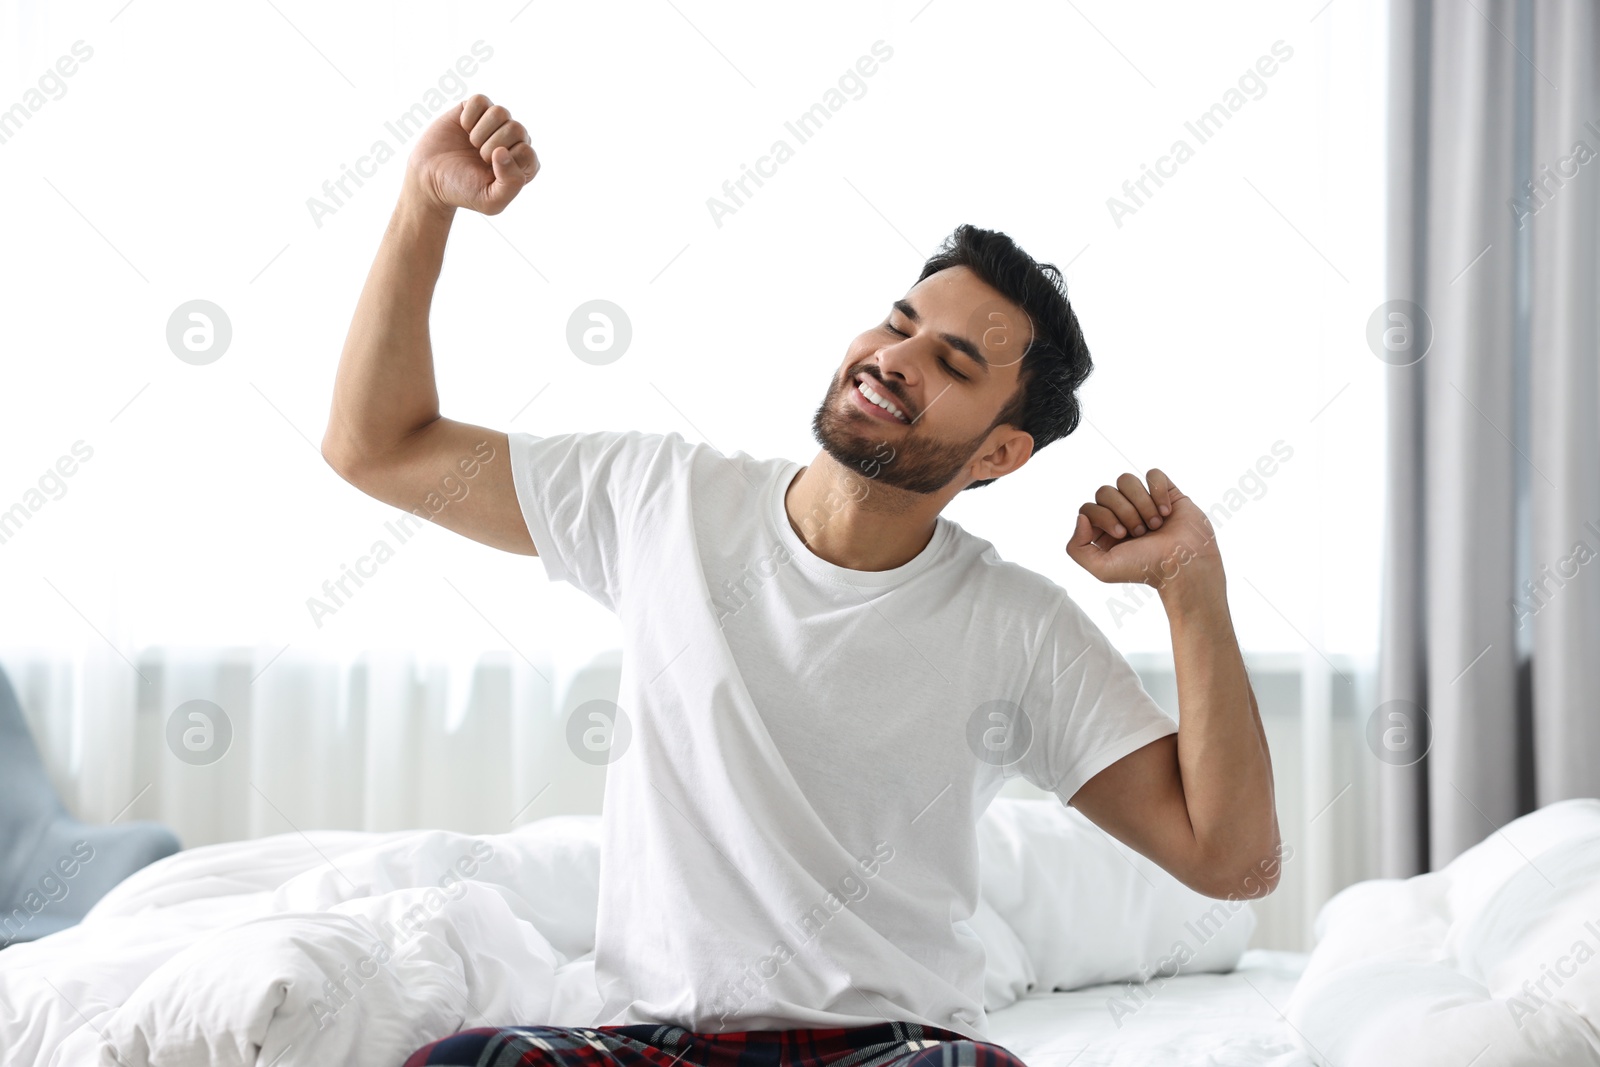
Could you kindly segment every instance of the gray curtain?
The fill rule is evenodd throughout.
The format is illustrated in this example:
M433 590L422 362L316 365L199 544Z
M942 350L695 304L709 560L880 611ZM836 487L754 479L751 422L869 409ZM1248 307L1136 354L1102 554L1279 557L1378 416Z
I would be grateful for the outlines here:
M1560 799L1600 795L1600 324L1600 15L1594 0L1391 0L1387 292L1392 302L1375 312L1367 334L1388 375L1386 518L1378 697L1367 735L1376 757L1381 875L1401 878L1440 867L1517 816Z

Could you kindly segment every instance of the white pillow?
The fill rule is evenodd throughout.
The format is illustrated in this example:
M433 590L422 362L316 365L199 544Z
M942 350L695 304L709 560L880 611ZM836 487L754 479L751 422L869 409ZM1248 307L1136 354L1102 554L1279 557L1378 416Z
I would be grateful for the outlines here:
M1161 867L1109 836L1078 811L1053 798L1039 800L999 797L994 800L978 824L982 897L1024 946L1035 975L1022 992L1069 990L1097 984L1126 981L1158 983L1179 973L1226 972L1234 969L1255 928L1256 915L1248 902L1211 899L1185 886ZM1001 997L1009 986L993 973L985 997ZM985 1003L988 1010L1004 1007L1006 1003ZM992 959L991 972L1006 962Z

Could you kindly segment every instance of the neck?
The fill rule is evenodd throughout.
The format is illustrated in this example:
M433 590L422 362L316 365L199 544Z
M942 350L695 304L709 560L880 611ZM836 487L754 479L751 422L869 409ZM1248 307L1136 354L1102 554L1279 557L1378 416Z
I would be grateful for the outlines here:
M915 558L931 542L938 516L948 501L946 494L917 494L889 486L840 465L824 449L793 479L785 494L785 509L792 528L814 555L836 566L863 571L882 571L901 566Z

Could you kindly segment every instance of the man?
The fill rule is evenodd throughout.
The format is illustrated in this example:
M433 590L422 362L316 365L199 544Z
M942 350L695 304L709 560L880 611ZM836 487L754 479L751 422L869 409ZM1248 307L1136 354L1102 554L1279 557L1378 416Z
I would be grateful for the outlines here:
M724 454L671 433L508 434L440 417L431 361L427 313L455 209L498 214L539 169L524 126L479 94L439 118L415 146L399 203L358 304L338 371L323 453L339 474L374 498L409 509L461 463L478 465L473 491L434 520L481 543L542 558L549 578L569 581L618 614L626 630L616 758L606 779L595 976L601 1006L594 1028L472 1029L418 1051L410 1063L573 1062L600 1054L616 1062L705 1064L734 1054L776 1063L914 1063L957 1050L951 1063L1008 1063L1006 1050L985 1041L984 949L967 922L978 902L977 820L1010 775L1023 775L1207 896L1240 898L1276 887L1278 838L1268 748L1231 624L1217 543L1202 511L1160 470L1123 475L1081 507L1066 553L1101 581L1155 586L1171 621L1182 727L1148 697L1129 665L1055 582L998 558L992 546L940 515L957 493L1009 475L1080 422L1076 392L1092 365L1058 271L1030 259L1004 235L962 226L883 320L852 340L812 423L822 449L809 465ZM744 381L759 396L758 367Z

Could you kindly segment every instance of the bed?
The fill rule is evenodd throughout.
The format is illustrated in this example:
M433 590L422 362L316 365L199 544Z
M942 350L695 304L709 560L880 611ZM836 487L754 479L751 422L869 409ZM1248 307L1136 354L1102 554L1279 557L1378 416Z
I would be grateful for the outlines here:
M1294 1033L1281 1014L1308 959L1308 954L1251 948L1243 953L1235 971L1225 974L1182 974L1131 992L1125 985L1107 984L1066 992L1034 993L989 1016L990 1038L1008 1048L1032 1067L1138 1067L1161 1064L1173 1067L1308 1067L1314 1063L1295 1043Z
M1322 908L1311 954L1246 949L1255 921L1247 905L1227 908L1190 892L1058 803L1000 798L981 823L983 897L972 924L988 950L985 991L990 1037L1035 1067L1166 1064L1249 1067L1600 1064L1600 960L1578 943L1600 947L1600 800L1561 801L1507 825L1441 871L1407 880L1375 880L1350 886ZM77 926L0 952L0 1055L9 1066L288 1067L332 1063L394 1067L414 1048L468 1026L515 1023L590 1025L599 1002L591 979L600 828L596 816L555 816L500 834L314 831L192 849L153 864L117 885ZM1155 967L1185 937L1192 942L1179 967Z

